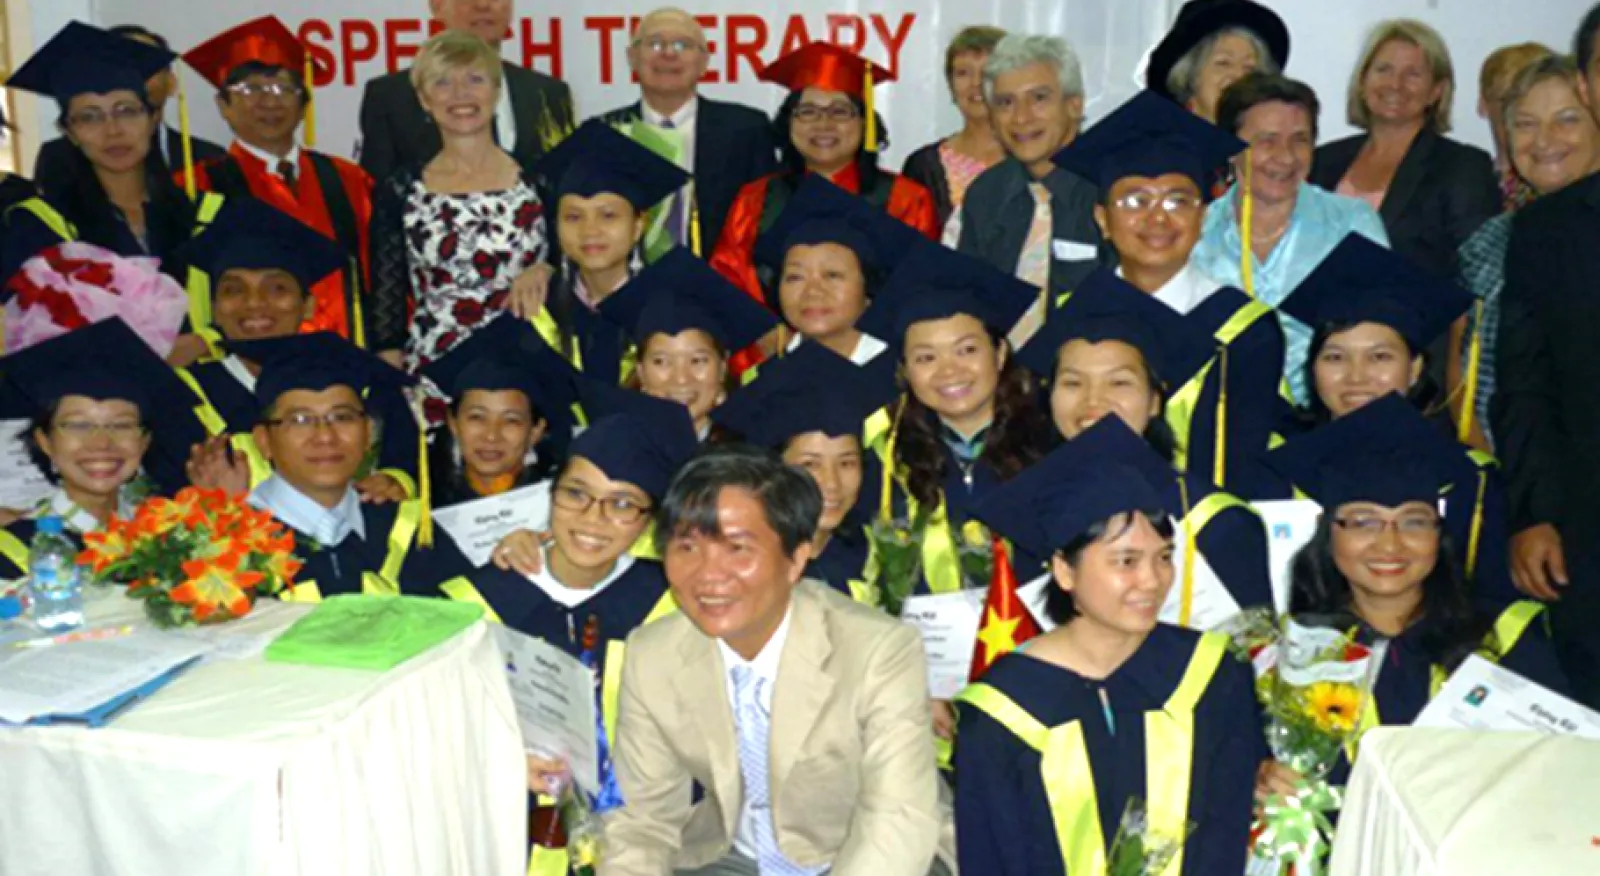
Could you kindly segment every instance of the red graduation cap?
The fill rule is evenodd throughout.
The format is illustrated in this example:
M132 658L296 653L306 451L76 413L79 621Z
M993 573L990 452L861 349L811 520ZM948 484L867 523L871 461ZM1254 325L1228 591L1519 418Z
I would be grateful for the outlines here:
M865 142L868 151L877 151L877 138L873 91L875 84L895 81L896 77L887 69L846 49L829 43L813 42L782 57L767 66L759 77L763 81L780 85L792 91L813 87L846 94L862 100L865 108Z
M247 62L255 62L301 72L307 89L307 100L304 139L308 148L315 145L315 117L311 92L317 70L313 58L299 38L276 16L268 15L243 23L220 34L182 54L183 59L204 78L219 90L225 88L227 78L233 69ZM320 70L328 72L325 65Z

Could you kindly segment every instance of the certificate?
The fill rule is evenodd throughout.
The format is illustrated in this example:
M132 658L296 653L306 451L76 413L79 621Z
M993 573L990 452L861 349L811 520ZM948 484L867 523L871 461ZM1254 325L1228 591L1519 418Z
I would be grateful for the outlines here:
M502 653L525 747L530 751L546 752L565 759L570 766L575 784L592 793L599 791L599 765L594 674L578 660L544 641L497 624L492 626Z
M31 424L27 419L0 420L0 507L22 511L31 509L52 492L53 487L30 458L22 438Z
M484 566L490 559L494 548L507 534L520 529L542 531L548 528L550 511L549 484L543 482L503 493L433 510L433 520L448 533L473 566Z
M1320 505L1310 500L1255 501L1252 505L1261 516L1268 536L1268 561L1275 609L1281 614L1288 611L1291 588L1291 567L1294 556L1312 538L1322 511Z
M1196 550L1193 555L1195 565L1190 581L1189 614L1185 625L1191 629L1204 631L1213 629L1241 611L1240 606L1203 556ZM1176 625L1181 624L1186 557L1185 540L1192 538L1186 519L1178 528L1173 559L1174 579L1158 618L1161 622Z
M1600 740L1600 715L1477 655L1467 658L1415 720L1414 726L1494 731L1535 732L1551 735L1568 735Z
M906 599L901 619L917 628L922 637L927 668L930 696L935 699L948 700L968 685L976 639L987 595L987 587L944 594L913 596ZM1045 576L1018 589L1022 602L1041 622L1041 630L1046 628L1042 618L1042 599L1045 585L1051 580Z

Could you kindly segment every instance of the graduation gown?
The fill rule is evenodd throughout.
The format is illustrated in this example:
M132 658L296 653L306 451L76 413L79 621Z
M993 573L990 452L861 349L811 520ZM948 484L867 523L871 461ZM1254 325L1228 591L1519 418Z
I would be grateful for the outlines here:
M68 214L60 198L41 196L23 200L9 207L5 214L5 231L0 258L0 283L8 281L26 261L52 246L73 240L92 243L123 257L154 257L162 260L162 270L182 282L186 281L187 271L180 261L169 258L175 250L190 239L195 219L194 207L180 197L168 209L173 215L158 214L155 204L147 202L147 241L141 242L126 223L114 222L108 239L86 239L79 218ZM65 236L44 215L76 227L77 235Z
M195 167L196 188L200 191L218 191L228 196L249 195L297 219L332 240L341 241L310 151L300 149L293 190L263 162L236 142L230 146L225 157L201 163ZM371 248L369 230L372 214L372 179L357 165L342 158L317 154L332 163L355 221L356 250L348 254L359 267L358 287L363 291L369 288ZM332 331L355 341L361 336L352 334L357 310L365 310L364 303L346 296L350 278L347 271L328 276L314 285L311 292L316 301L314 315L302 325L302 332ZM182 186L181 172L176 179Z
M1183 507L1186 499L1190 512L1181 520L1175 521L1184 532L1194 531L1195 553L1210 569L1240 609L1273 605L1267 535L1260 517L1240 499L1208 484L1203 478L1192 475L1176 475L1165 499L1170 507ZM1171 600L1181 599L1185 575L1179 574L1174 582ZM1186 547L1180 538L1174 552L1182 556Z
M1132 657L1102 682L1016 652L1001 658L975 686L962 693L954 759L957 844L963 876L1099 876L1070 868L1065 860L1099 841L1108 853L1128 799L1151 800L1147 771L1157 768L1152 759L1189 770L1185 817L1196 825L1184 846L1181 873L1196 876L1244 872L1256 769L1267 754L1250 668L1227 655L1221 634L1208 634L1205 648L1199 633L1159 624ZM983 707L973 691L983 686L999 693L1047 729L1078 725L1093 783L1055 789L1064 802L1092 800L1101 835L1075 842L1059 837L1046 790L1041 753ZM1172 745L1148 738L1149 712L1192 713L1192 736L1166 736ZM1180 689L1193 698L1190 709L1178 706Z
M400 537L408 527L400 517L402 509L419 507L414 501L379 505L362 503L365 538L352 533L336 545L320 545L296 531L294 556L304 563L291 590L282 597L290 601L315 601L342 593L397 594L436 597L440 583L470 572L472 567L446 533L436 529L432 548L417 546L414 528L408 537ZM383 575L386 564L399 563L399 575L392 579Z
M552 295L552 300L558 297L565 303L557 305L562 311L559 316L548 305L534 318L534 326L542 338L577 370L589 377L613 385L620 385L632 376L637 354L632 340L625 329L579 301L569 285L577 281L558 278L552 282L567 286L557 295Z
M860 601L860 597L857 592L859 585L853 586L852 582L864 582L869 550L869 544L860 526L850 524L848 520L832 535L822 553L809 562L805 571L806 576L823 582L835 590Z

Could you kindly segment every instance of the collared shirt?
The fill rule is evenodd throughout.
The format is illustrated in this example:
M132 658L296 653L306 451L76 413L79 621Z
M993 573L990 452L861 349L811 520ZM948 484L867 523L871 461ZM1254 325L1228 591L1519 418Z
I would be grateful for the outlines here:
M241 140L236 140L237 145L248 154L256 158L264 163L269 173L282 179L279 169L281 162L287 162L298 169L301 150L299 144L294 144L286 155L279 156L251 145Z
M728 700L737 720L737 703L733 669L740 666L748 667L761 682L758 695L761 707L766 713L771 714L773 691L777 681L780 662L788 634L792 612L791 602L780 625L755 658L747 661L721 639L717 639L717 646L722 658ZM750 825L753 818L770 816L770 808L756 809L749 799L741 800L733 846L736 850L754 861L758 856L754 833Z
M888 347L883 341L862 332L855 349L849 358L856 365L867 365ZM806 338L796 332L790 339L785 349L786 353L794 351Z
M941 421L939 429L940 438L956 457L963 463L969 463L977 459L982 454L990 426L981 427L972 437L963 436L953 428Z
M70 498L63 487L57 486L50 495L40 502L33 510L29 516L34 519L50 516L61 518L65 528L80 535L98 531L103 527L100 521ZM124 494L126 490L119 490L116 515L125 519L131 519L136 510L134 504L128 501Z
M560 582L554 575L548 560L549 552L548 548L541 548L541 556L543 560L541 572L526 577L553 601L568 609L572 609L597 596L630 569L634 564L634 557L626 552L615 562L610 572L602 579L589 588L571 588Z
M244 362L238 356L230 354L220 362L226 372L237 380L245 388L253 393L256 389L257 379L255 375L251 374Z
M1354 231L1386 247L1390 244L1380 216L1368 204L1354 199L1344 198L1307 183L1301 183L1287 229L1264 263L1252 254L1252 288L1243 290L1266 304L1277 308L1348 233ZM1237 185L1209 206L1203 223L1201 236L1189 262L1220 283L1244 289L1241 262L1244 245L1241 240L1237 207L1239 189ZM1279 314L1285 334L1285 374L1296 402L1303 405L1307 400L1305 365L1313 330L1295 319Z
M1505 263L1511 237L1513 213L1507 212L1487 220L1459 249L1461 283L1482 303L1481 314L1476 306L1468 314L1468 328L1462 339L1462 378L1464 383L1474 337L1481 334L1477 385L1473 404L1476 415L1492 451L1495 447L1488 407L1496 387L1495 350L1499 327L1502 295L1505 283Z
M366 536L363 516L359 498L353 487L349 486L339 504L330 509L315 501L274 473L251 492L248 501L252 506L269 511L279 521L323 546L337 546L353 533L364 540Z
M513 107L509 80L503 80L495 113L496 137L501 149L508 153L514 152L517 142L517 127Z
M698 108L698 95L693 95L686 103L670 116L661 114L649 106L647 102L641 100L641 114L644 121L656 127L669 128L677 133L683 145L679 158L679 166L692 173L694 168L696 138L695 133Z
M1178 313L1187 315L1223 286L1195 267L1192 259L1164 285L1153 293L1153 297L1165 304ZM1124 277L1121 266L1116 269L1117 276Z

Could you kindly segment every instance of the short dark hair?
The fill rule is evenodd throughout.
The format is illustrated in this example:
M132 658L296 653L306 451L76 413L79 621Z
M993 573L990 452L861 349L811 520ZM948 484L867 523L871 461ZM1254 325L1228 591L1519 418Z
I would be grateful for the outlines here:
M230 89L252 76L260 75L274 78L281 73L286 73L300 94L303 103L308 93L302 70L251 60L237 65L228 72L219 96L226 100L231 96Z
M1282 75L1260 71L1254 71L1242 77L1227 88L1218 100L1217 111L1217 126L1231 133L1238 134L1244 115L1255 106L1270 102L1280 102L1304 108L1310 119L1313 142L1317 139L1320 103L1314 91L1309 85Z
M1586 75L1594 56L1596 30L1600 30L1600 3L1597 3L1588 10L1575 33L1573 51L1581 75Z
M147 40L163 50L170 51L170 44L165 37L138 24L125 24L109 28L107 33L124 38Z
M664 555L672 538L690 534L717 536L721 534L717 503L724 488L747 490L761 503L767 523L778 536L786 555L792 555L801 546L814 540L822 512L822 496L814 479L801 469L785 464L777 453L745 444L722 444L708 447L683 467L673 479L658 509L655 530L656 547Z
M1173 539L1175 532L1175 526L1170 516L1162 509L1131 509L1116 514L1093 525L1054 553L1076 570L1086 549L1097 542L1119 538L1137 524L1137 516L1143 516L1163 539ZM1078 614L1072 595L1053 580L1046 590L1045 614L1058 626L1066 623Z

